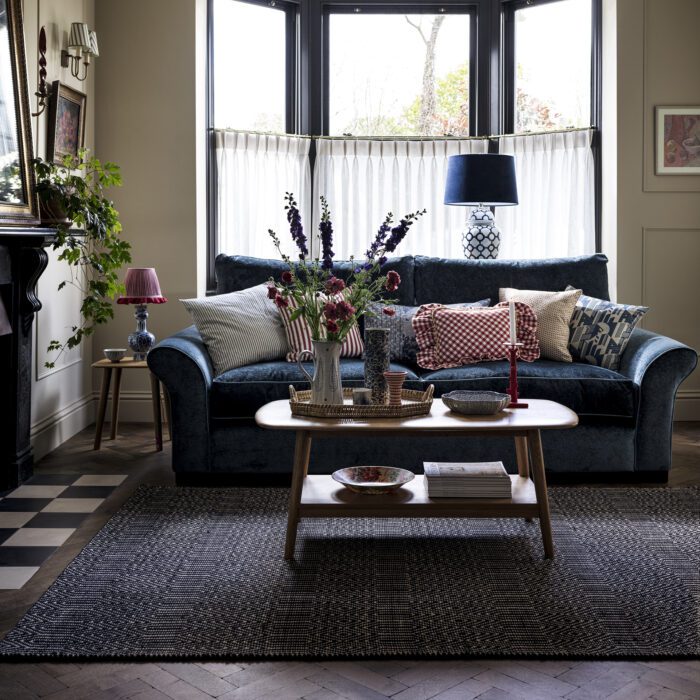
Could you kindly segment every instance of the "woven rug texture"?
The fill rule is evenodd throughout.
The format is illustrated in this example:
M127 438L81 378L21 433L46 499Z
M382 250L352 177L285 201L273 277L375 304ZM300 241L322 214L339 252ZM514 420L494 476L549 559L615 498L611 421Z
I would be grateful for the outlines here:
M700 652L700 488L550 488L556 559L544 560L539 524L518 519L326 519L300 521L295 562L283 560L288 490L284 489L221 489L142 486L86 547L0 644L1 656L112 658L256 658L457 657L500 656L624 658L697 656Z

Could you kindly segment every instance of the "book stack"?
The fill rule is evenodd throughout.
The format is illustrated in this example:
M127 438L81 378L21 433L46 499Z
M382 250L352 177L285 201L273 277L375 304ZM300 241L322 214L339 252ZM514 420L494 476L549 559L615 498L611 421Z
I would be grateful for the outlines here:
M502 463L503 462L451 463L424 462L425 482L429 497L474 498L511 498L511 480Z

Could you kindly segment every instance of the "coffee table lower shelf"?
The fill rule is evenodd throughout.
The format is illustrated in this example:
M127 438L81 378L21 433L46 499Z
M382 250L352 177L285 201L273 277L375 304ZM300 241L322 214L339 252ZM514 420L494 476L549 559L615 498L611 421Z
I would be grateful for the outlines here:
M429 498L424 478L421 474L404 486L387 494L361 494L353 492L333 480L331 476L321 475L311 475L304 478L298 513L300 517L314 518L331 517L370 517L381 518L404 517L494 517L498 518L519 517L538 517L540 512L534 484L529 478L511 475L512 495L510 499L460 498Z

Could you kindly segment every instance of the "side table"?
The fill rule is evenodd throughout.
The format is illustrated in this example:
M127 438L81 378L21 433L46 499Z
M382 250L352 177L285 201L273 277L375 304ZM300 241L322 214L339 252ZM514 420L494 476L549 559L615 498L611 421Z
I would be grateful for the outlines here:
M110 437L113 441L117 434L122 370L139 369L148 371L150 378L153 412L156 449L161 452L163 448L160 382L156 376L149 371L148 365L145 360L135 360L131 356L115 362L105 359L93 363L92 368L104 370L103 375L96 424L94 450L100 450L107 403L112 376L114 373L114 383L112 391L112 403ZM171 428L170 401L164 388L164 403L169 435L172 439Z

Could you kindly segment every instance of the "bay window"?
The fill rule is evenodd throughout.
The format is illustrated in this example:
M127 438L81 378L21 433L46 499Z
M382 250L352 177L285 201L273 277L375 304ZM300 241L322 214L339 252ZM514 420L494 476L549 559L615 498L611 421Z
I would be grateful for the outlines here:
M503 233L502 256L520 258L584 254L597 250L598 192L599 36L600 0L472 0L462 3L411 5L383 0L358 5L314 0L282 1L209 0L210 4L210 170L210 279L216 253L273 256L266 229L275 228L285 242L284 193L295 192L312 245L319 216L318 195L326 195L333 213L338 257L359 256L387 211L396 213L426 207L428 212L401 250L405 253L460 257L461 233L468 211L442 205L447 158L454 153L502 152L515 155L521 206L497 209L496 216Z

